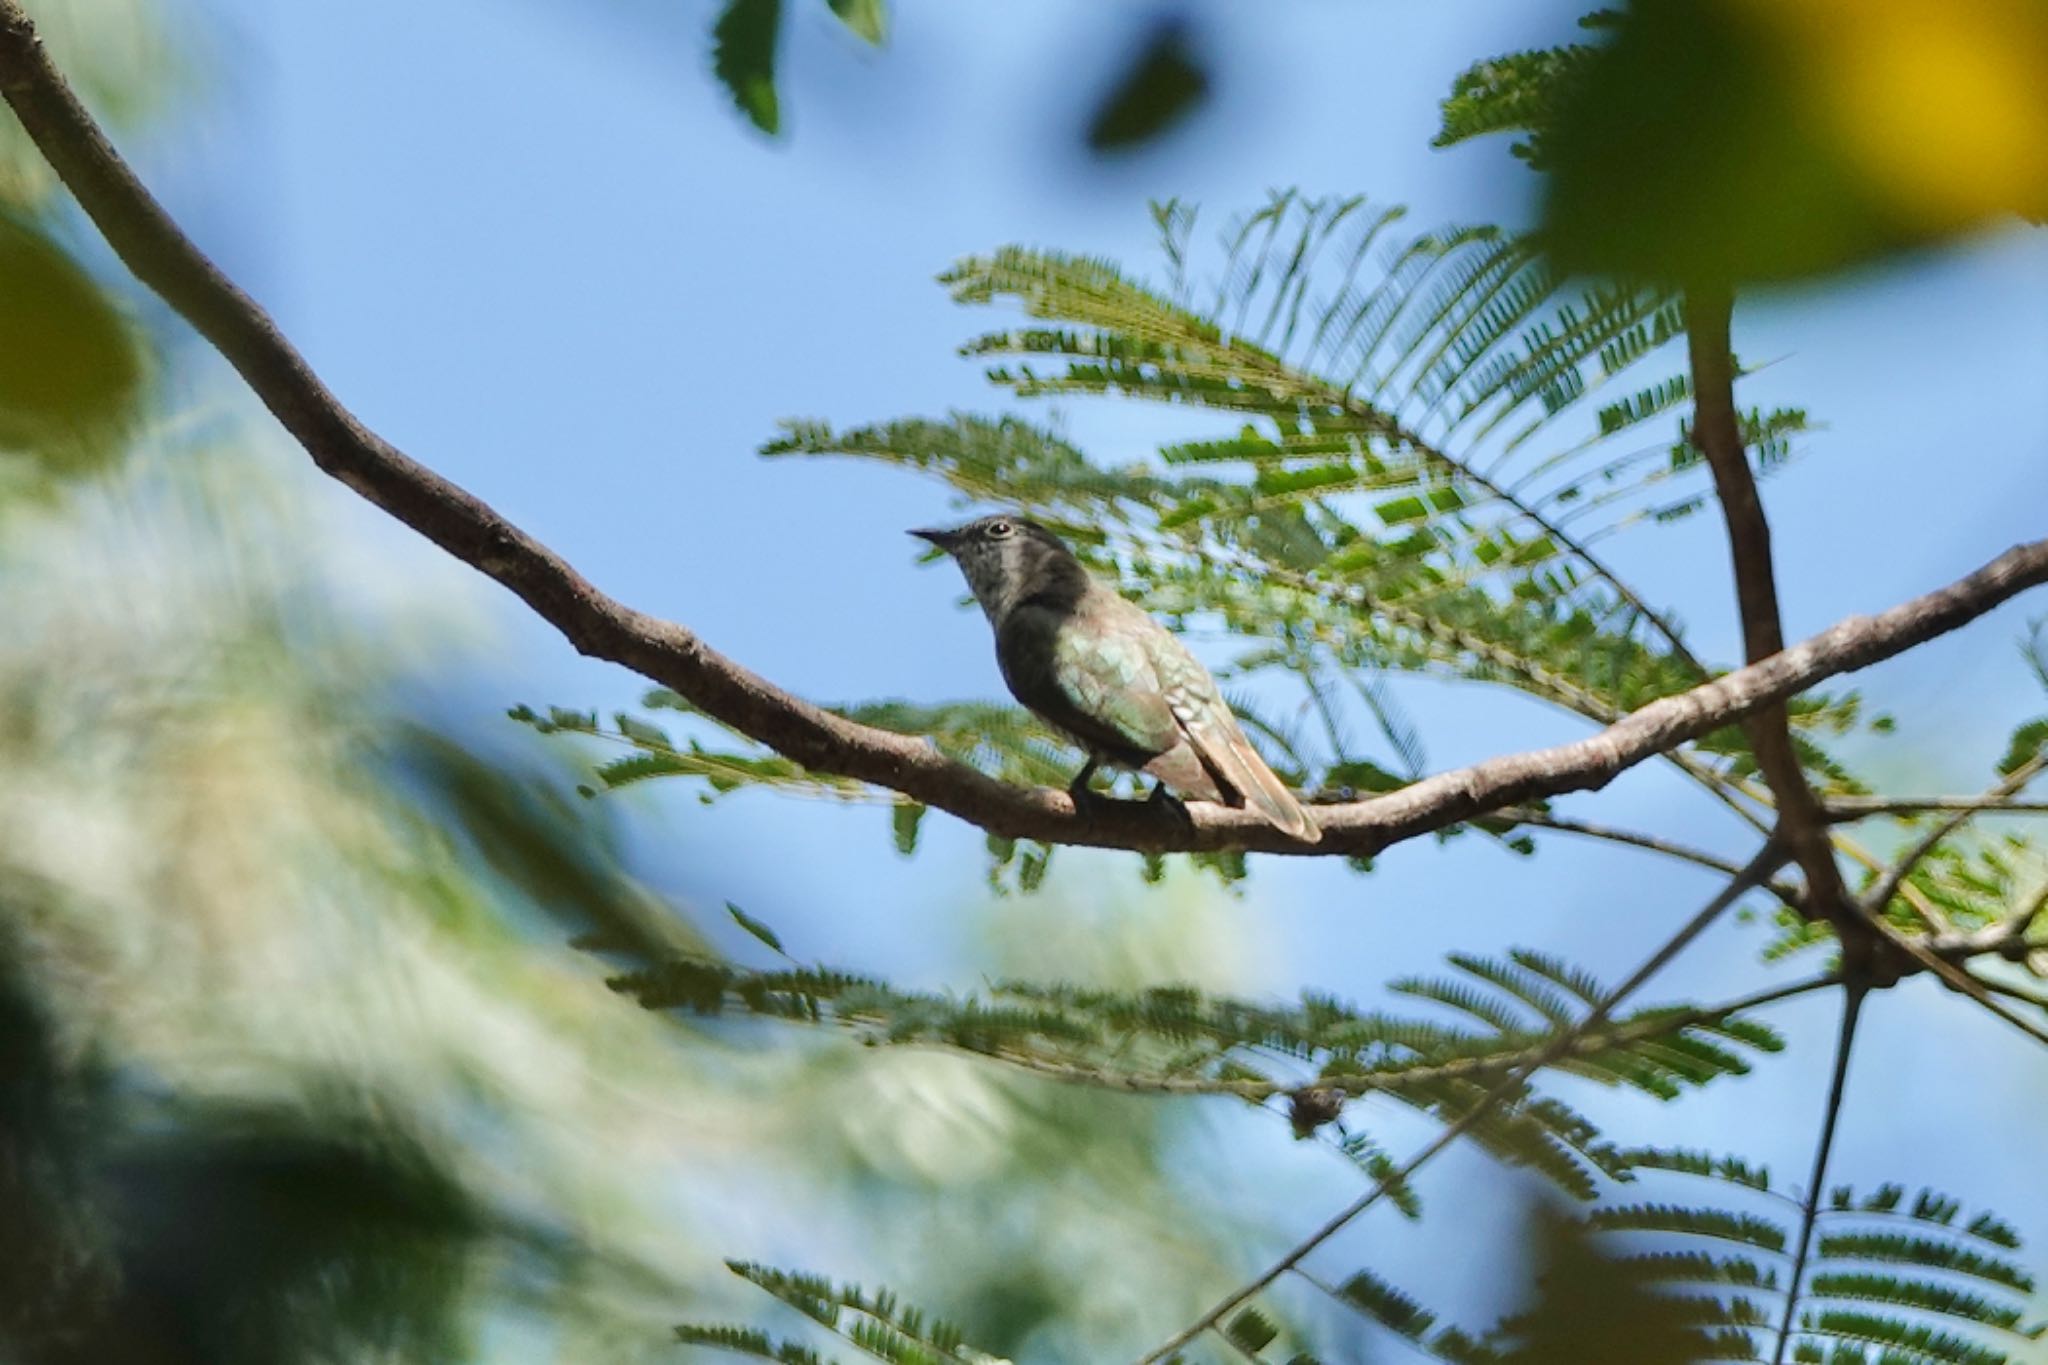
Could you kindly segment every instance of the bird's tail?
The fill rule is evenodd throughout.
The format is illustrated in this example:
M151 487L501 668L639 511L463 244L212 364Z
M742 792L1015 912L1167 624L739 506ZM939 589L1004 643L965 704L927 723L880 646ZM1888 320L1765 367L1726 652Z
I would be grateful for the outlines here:
M1204 747L1224 781L1241 796L1246 805L1260 813L1272 825L1305 843L1318 842L1321 833L1309 813L1263 759L1233 719L1227 722L1227 733L1218 737L1221 742Z

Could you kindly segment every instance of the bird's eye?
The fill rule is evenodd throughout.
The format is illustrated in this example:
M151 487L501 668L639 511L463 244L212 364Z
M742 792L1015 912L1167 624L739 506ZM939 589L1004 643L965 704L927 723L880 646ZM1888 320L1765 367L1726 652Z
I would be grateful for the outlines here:
M1012 523L1004 520L999 520L988 524L987 533L991 538L1004 538L1013 534L1015 529Z

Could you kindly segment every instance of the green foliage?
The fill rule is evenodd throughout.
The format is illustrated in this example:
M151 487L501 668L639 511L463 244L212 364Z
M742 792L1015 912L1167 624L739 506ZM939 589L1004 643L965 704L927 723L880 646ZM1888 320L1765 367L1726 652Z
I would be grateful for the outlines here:
M1416 773L1421 745L1375 679L1407 670L1516 687L1602 722L1704 678L1672 622L1643 604L1590 547L1624 526L1672 519L1699 505L1705 485L1680 422L1661 446L1636 447L1642 425L1670 415L1688 395L1683 378L1667 378L1587 412L1587 401L1643 363L1666 362L1681 330L1676 300L1666 292L1572 285L1550 270L1531 241L1479 226L1390 239L1401 214L1354 198L1312 200L1287 192L1225 228L1207 302L1195 304L1194 209L1176 201L1155 206L1169 271L1164 285L1149 284L1102 260L1014 246L960 263L941 278L961 303L1014 305L1033 322L974 338L963 353L992 360L988 378L1020 397L1128 397L1213 411L1232 431L1164 446L1153 460L1098 463L1065 436L1012 415L906 419L845 429L790 421L765 455L855 455L942 478L964 499L1017 505L1068 536L1091 563L1176 624L1211 623L1250 643L1238 671L1292 681L1325 720L1324 744L1294 755L1306 779L1375 760L1354 743L1332 698L1349 693L1373 717L1394 760ZM1789 409L1751 415L1744 428L1760 473L1780 465L1806 416ZM1747 749L1733 729L1699 746L1721 762L1689 769L1703 781L1746 778ZM1807 701L1802 717L1854 715L1854 697ZM1805 749L1826 789L1850 783L1810 741Z
M774 1338L757 1329L725 1325L679 1324L673 1329L677 1340L684 1344L712 1347L726 1352L789 1365L833 1365L832 1361L799 1343Z
M1511 147L1512 153L1539 171L1547 168L1547 138L1561 103L1567 100L1599 49L1587 44L1570 45L1508 54L1477 63L1455 78L1450 96L1442 102L1440 128L1431 145L1444 148L1475 137L1504 132L1524 134ZM1612 26L1612 17L1603 11L1580 21L1589 28Z
M649 710L676 712L736 747L716 748L692 736L679 742L660 726L626 712L615 713L608 724L594 712L550 706L545 713L524 705L511 708L507 716L544 734L579 736L631 751L599 764L591 771L606 791L660 778L695 779L706 802L752 787L845 801L870 802L884 800L863 784L836 775L814 773L755 742L710 722L673 691L655 688L643 700ZM862 724L928 739L941 753L1009 782L1065 788L1084 757L1020 707L979 702L924 704L884 700L831 709ZM1051 867L1052 847L990 838L990 885L1030 892L1038 888ZM891 835L896 849L907 856L916 850L925 807L891 798ZM1245 875L1243 854L1222 850L1188 855L1186 861L1231 883Z
M2022 1365L2012 1347L2048 1337L2048 1326L2025 1323L2025 1301L2035 1282L2013 1265L1967 1248L1974 1231L1951 1228L1959 1205L1932 1191L1921 1191L1909 1209L1901 1209L1902 1187L1887 1187L1861 1200L1840 1190L1826 1218L1852 1227L1823 1237L1814 1269L1800 1286L1783 1357L1773 1357L1790 1268L1790 1232L1782 1215L1668 1203L1598 1206L1580 1219L1549 1211L1533 1214L1528 1239L1539 1265L1534 1302L1481 1331L1456 1326L1373 1269L1361 1269L1328 1290L1334 1301L1431 1358L1457 1365L1687 1365L1720 1359L1971 1365ZM810 1276L732 1262L733 1271L882 1360L913 1364L988 1360L961 1345L961 1332L901 1306L890 1293L869 1293ZM1691 1174L1733 1182L1737 1196L1768 1208L1786 1202L1749 1163L1701 1154L1669 1154L1667 1180ZM818 1359L750 1328L677 1328L684 1340L801 1365ZM1220 1327L1235 1349L1254 1360L1291 1330L1253 1303ZM1875 1233L1865 1227L1892 1217L1924 1224L1916 1234ZM1971 1277L1987 1288L1957 1287L1955 1277ZM2004 1226L1980 1216L1970 1226ZM1320 1359L1298 1352L1291 1361Z
M1599 1205L1577 1220L1539 1219L1534 1242L1545 1267L1535 1305L1477 1333L1453 1326L1373 1270L1359 1270L1335 1291L1340 1302L1434 1357L1449 1362L1626 1362L1630 1365L1690 1365L1701 1360L1772 1360L1791 1260L1792 1235L1783 1204L1765 1175L1741 1161L1695 1153L1635 1153L1639 1173L1654 1167L1728 1182L1753 1208L1648 1203ZM1955 1201L1927 1190L1903 1209L1903 1188L1889 1185L1862 1200L1839 1191L1810 1274L1798 1288L1786 1360L1821 1362L1954 1362L1958 1365L2018 1365L2034 1356L2012 1353L2016 1343L2042 1341L2048 1330L2023 1320L2033 1281L2018 1265L1972 1248L1980 1225L2008 1235L2000 1219L1981 1214L1964 1230L1950 1226L1961 1210ZM1881 1224L1903 1217L1923 1226L1912 1234L1886 1231ZM1865 1343L1887 1353L1875 1358L1860 1354Z
M1123 1091L1233 1095L1263 1104L1288 1099L1297 1135L1306 1136L1340 1116L1347 1100L1377 1094L1452 1122L1474 1109L1510 1069L1531 1059L1564 1029L1580 1029L1601 987L1583 972L1537 954L1519 953L1502 963L1458 955L1453 961L1473 982L1398 982L1397 989L1480 1019L1483 1029L1368 1011L1313 993L1288 1007L1210 994L1189 986L1163 986L1132 992L1007 980L966 995L905 991L871 978L803 964L761 971L703 957L677 958L614 977L609 984L651 1009L683 1008L705 1016L735 1012L846 1029L869 1045L938 1046L978 1054L1062 1080ZM1747 1053L1777 1050L1783 1044L1772 1030L1724 1011L1668 1006L1642 1010L1585 1032L1556 1068L1662 1099L1748 1069ZM1637 1157L1608 1144L1585 1118L1554 1098L1524 1090L1472 1129L1473 1141L1503 1161L1530 1167L1578 1198L1592 1198L1601 1178L1629 1180ZM1336 1149L1378 1180L1393 1175L1393 1163L1370 1139L1341 1132ZM1303 1104L1303 1067L1313 1072L1314 1113ZM1397 1186L1393 1198L1412 1214L1414 1192ZM781 942L740 920L780 954Z
M967 1345L957 1327L902 1302L887 1290L869 1293L850 1285L836 1285L818 1276L738 1261L726 1262L731 1272L830 1330L871 1357L898 1365L999 1365L994 1358ZM674 1329L680 1341L793 1365L827 1365L823 1358L799 1344L775 1340L752 1328L685 1324Z
M1354 198L1311 199L1287 192L1227 225L1213 253L1196 245L1197 210L1176 200L1154 205L1167 271L1150 283L1105 260L1013 246L961 262L941 278L961 304L1014 307L1026 322L971 339L963 353L990 361L989 380L1018 397L1140 398L1214 414L1218 432L1164 445L1152 457L1097 460L1064 433L1013 414L906 418L847 428L794 420L762 448L769 457L851 455L945 481L965 501L1016 505L1062 533L1090 565L1179 629L1220 631L1238 647L1225 672L1233 705L1284 778L1328 800L1393 789L1426 771L1426 745L1386 680L1404 673L1514 688L1601 724L1711 677L1672 619L1641 599L1594 548L1604 536L1689 515L1710 495L1687 425L1680 306L1669 290L1573 282L1557 274L1532 240L1479 225L1400 236L1401 211ZM1029 717L1004 705L884 703L839 708L854 719L930 739L944 752L1005 781L1063 787L1080 758ZM658 776L695 776L715 795L753 784L846 799L865 794L853 784L809 774L749 743L702 736L681 744L557 711L548 723L629 744L636 752L597 773L611 787ZM1796 750L1821 795L1861 794L1865 784L1824 747L1829 736L1891 729L1889 717L1866 717L1854 692L1788 702ZM1745 733L1733 725L1664 756L1722 802L1743 809L1763 792ZM1759 476L1780 467L1810 422L1801 408L1747 411L1740 424ZM1050 855L990 845L998 884L1035 885ZM1474 824L1519 852L1533 852L1542 833L1505 817ZM916 848L916 817L899 807L891 827L898 848ZM1197 858L1228 879L1242 860Z
M1255 1356L1279 1336L1279 1327L1256 1307L1247 1307L1236 1314L1224 1329L1226 1337L1240 1349Z

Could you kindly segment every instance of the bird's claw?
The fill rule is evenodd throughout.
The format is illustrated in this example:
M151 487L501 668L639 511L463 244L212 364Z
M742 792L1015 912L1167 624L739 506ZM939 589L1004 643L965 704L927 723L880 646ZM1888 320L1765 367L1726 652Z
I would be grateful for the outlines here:
M1186 802L1169 791L1163 783L1156 782L1145 804L1166 810L1173 814L1181 824L1189 828L1193 828L1193 819Z

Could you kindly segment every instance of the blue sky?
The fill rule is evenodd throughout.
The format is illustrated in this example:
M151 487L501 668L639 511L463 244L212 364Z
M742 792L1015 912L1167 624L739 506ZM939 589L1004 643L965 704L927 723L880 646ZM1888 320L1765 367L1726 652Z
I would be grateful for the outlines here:
M679 621L775 681L820 700L998 694L986 628L945 574L917 569L903 529L947 516L941 488L877 466L759 461L752 452L787 415L846 422L997 406L997 396L952 348L988 320L951 305L931 278L956 257L1014 240L1152 263L1148 197L1180 195L1222 217L1285 185L1411 204L1415 223L1525 217L1531 180L1500 143L1431 152L1436 102L1471 59L1567 34L1573 10L1520 3L1203 6L1222 37L1217 98L1180 137L1107 167L1075 156L1076 130L1140 12L1072 2L1014 6L905 3L885 53L863 51L818 6L797 5L784 39L784 141L770 144L740 123L705 70L706 5L374 0L176 0L201 39L202 105L140 149L145 172L201 243L270 309L328 382L373 428L518 520L618 598ZM1798 403L1825 426L1767 487L1788 637L1923 591L2048 528L2048 254L2039 235L2004 234L1813 288L1744 301L1737 350L1775 363L1745 386L1744 403ZM1326 864L1264 862L1226 916L1245 944L1239 990L1361 995L1456 948L1512 941L1558 949L1619 976L1713 889L1709 880L1633 854L1551 841L1533 862L1466 841L1397 849L1369 879ZM918 860L896 859L880 812L747 795L707 810L682 792L635 803L635 827L654 876L709 905L731 897L777 925L798 953L923 981L974 982L990 940L1030 932L1031 900L979 912L980 834L935 816ZM1842 1180L1939 1178L1969 1202L1991 1201L2048 1244L2048 1171L2010 1135L2040 1121L2048 1061L1977 1012L1918 982L1872 1003L1837 1155ZM1902 731L1864 757L1882 781L1943 791L1980 787L2013 722L2043 707L2011 646L2038 597L1857 681ZM1777 1011L1795 1054L1670 1112L1630 1109L1628 1137L1724 1145L1796 1178L1808 1159L1833 1006L1809 1000ZM460 695L486 709L523 701L616 707L639 695L634 678L575 658L558 638L362 513L365 541L418 567L420 591L473 592L505 621L491 659ZM1617 540L1612 553L1652 600L1674 607L1704 655L1728 661L1739 649L1718 521L1707 516ZM1472 689L1404 685L1438 767L1584 733L1579 721ZM1737 832L1678 783L1647 768L1567 807L1743 852ZM1282 1181L1270 1226L1305 1229L1349 1194L1351 1179L1223 1116L1216 1140ZM1774 978L1753 960L1759 932L1725 925L1648 993L1735 992ZM1160 413L1073 410L1073 429L1102 454L1143 451L1165 430ZM1138 894L1127 861L1068 857L1047 895L1108 902Z

